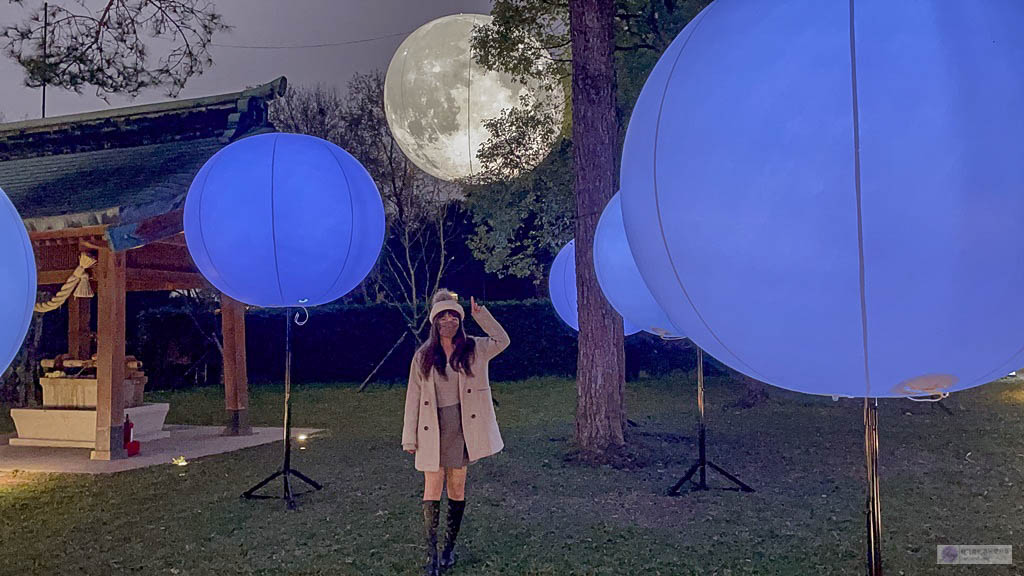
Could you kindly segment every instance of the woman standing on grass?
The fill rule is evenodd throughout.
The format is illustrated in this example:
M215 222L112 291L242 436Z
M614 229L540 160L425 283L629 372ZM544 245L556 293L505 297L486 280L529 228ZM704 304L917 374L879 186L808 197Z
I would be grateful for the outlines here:
M509 346L509 337L487 309L471 299L471 316L487 334L487 338L467 337L464 330L464 310L448 290L440 290L433 296L430 314L431 331L429 339L416 353L412 361L406 399L402 443L404 451L415 455L415 468L425 474L425 485L422 505L427 552L424 574L434 576L455 564L454 546L464 513L467 464L499 452L503 445L493 407L488 375L488 362ZM437 536L441 495L447 483L448 505L443 551L438 559Z

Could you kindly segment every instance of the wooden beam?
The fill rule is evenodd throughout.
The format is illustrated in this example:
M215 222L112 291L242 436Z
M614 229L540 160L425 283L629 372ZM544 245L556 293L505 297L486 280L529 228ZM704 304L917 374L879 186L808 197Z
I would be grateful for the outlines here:
M184 232L156 241L155 244L163 244L167 245L187 247L187 243L185 237Z
M59 246L84 246L90 249L94 250L108 247L106 240L102 237L96 236L83 236L81 237L57 238L45 238L32 241L34 247Z
M37 272L37 285L61 285L74 273L74 269L68 270L49 270Z
M159 240L168 238L183 232L183 209L178 209L143 221L138 224L135 230L134 235L142 245L150 244Z
M44 231L29 231L29 237L33 242L45 240L77 239L81 238L104 239L107 227L106 225L101 225L97 226L93 226Z
M184 272L148 269L127 269L127 290L132 292L147 291L165 291L195 289L203 289L211 287L202 275L196 272Z
M163 291L211 288L209 284L202 275L197 272L187 272L167 270L128 268L127 273L127 291ZM42 286L51 285L61 285L73 274L74 270L55 270L37 272L37 283ZM95 275L96 266L90 272Z
M129 269L141 269L174 270L186 272L197 272L186 246L157 243L128 251L127 253Z
M98 255L97 270L98 291L97 340L97 401L96 446L90 457L97 460L109 460L123 458L125 454L123 442L125 360L126 308L126 261L124 253L116 253L110 250L101 250Z
M73 295L68 299L68 312L69 316L68 327L68 352L73 359L82 360L87 360L91 358L91 338L92 334L90 326L91 314L91 305L92 299L78 298Z
M223 374L225 389L225 404L227 415L227 424L224 431L224 435L240 435L252 433L248 418L248 391L245 328L245 305L221 293L221 312L223 343Z

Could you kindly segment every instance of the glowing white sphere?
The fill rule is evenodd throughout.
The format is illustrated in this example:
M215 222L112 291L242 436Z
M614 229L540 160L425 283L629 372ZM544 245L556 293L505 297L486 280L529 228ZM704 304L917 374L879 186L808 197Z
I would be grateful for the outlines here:
M594 241L594 265L599 284L605 297L616 311L628 322L650 333L666 338L682 338L681 334L662 310L645 284L629 246L623 221L620 194L616 193L606 207L599 220Z
M553 123L561 124L564 97L560 88L548 90L533 80L525 85L514 81L510 75L487 70L473 60L470 43L474 28L492 22L490 15L461 14L443 17L424 24L404 40L393 57L386 75L384 93L386 117L392 133L405 155L424 171L438 178L450 181L472 177L480 173L481 167L477 155L480 148L492 136L483 123L499 116L502 111L518 106L523 94L550 103Z
M579 331L577 279L575 257L575 241L572 240L560 250L552 264L549 274L549 295L553 306L559 318L575 331ZM632 325L629 321L623 318L624 334L628 336L641 331L639 327Z
M1024 243L1016 229L1024 209L1024 37L1024 2L1015 1L717 0L696 17L672 43L649 76L630 120L622 160L622 206L628 241L646 285L675 326L720 361L759 380L801 392L874 397L894 397L956 391L998 379L1024 363Z
M375 266L385 235L385 214L379 191L366 169L346 151L327 141L307 135L272 133L243 138L225 147L208 160L196 176L185 200L184 229L190 254L203 276L222 292L239 301L261 307L317 306L340 298L356 287Z
M24 224L19 214L4 192L0 189L0 242L5 247L0 254L0 305L0 375L6 370L20 349L30 326L36 297L37 283L36 264L32 245Z

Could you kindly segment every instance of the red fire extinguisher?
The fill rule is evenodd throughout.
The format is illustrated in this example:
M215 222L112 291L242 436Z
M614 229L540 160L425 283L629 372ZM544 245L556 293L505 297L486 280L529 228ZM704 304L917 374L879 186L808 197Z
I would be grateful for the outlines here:
M130 420L129 416L126 413L123 431L123 437L124 447L128 456L133 456L138 454L140 449L140 443L134 440L134 425Z
M125 420L123 430L123 447L128 448L129 444L134 440L134 436L133 432L134 424L130 420L129 416L126 413Z

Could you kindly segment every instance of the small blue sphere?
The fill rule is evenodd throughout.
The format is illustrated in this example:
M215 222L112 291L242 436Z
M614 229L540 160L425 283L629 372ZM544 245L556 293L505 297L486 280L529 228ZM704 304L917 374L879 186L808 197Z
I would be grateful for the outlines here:
M185 203L184 226L188 248L199 270L218 290L239 301L259 307L316 306L340 298L357 286L374 267L384 241L385 219L381 197L371 176L355 158L334 144L311 136L281 133L273 133L244 138L225 147L208 160L193 181Z
M607 205L600 218L596 232L594 246L594 260L597 277L603 293L614 309L630 323L650 333L666 338L681 338L682 336L663 312L644 282L629 246L623 221L620 194L617 193Z
M560 319L575 331L579 331L578 314L578 296L576 282L575 241L573 240L563 247L557 255L551 267L549 278L549 292L552 303ZM628 321L624 321L624 335L633 335L641 330L632 325Z
M1024 3L1016 0L955 1L821 0L716 0L678 35L652 71L632 113L623 151L621 180L624 221L633 255L647 286L674 326L722 362L754 378L796 391L859 397L897 397L951 392L993 381L1024 365L1024 247L1018 231L1024 196Z
M0 300L0 373L6 370L17 354L22 345L30 325L36 298L37 284L37 276L35 258L31 242L24 224L16 209L4 192L0 189L0 244L4 247L0 254L0 292L3 296Z

